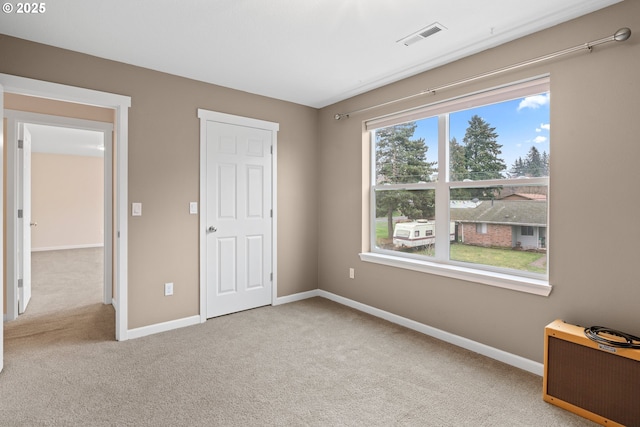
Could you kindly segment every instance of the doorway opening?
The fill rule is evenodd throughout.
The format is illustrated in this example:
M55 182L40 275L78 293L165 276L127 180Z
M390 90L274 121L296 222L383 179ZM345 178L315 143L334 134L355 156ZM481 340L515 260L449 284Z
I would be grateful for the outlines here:
M104 249L105 223L111 220L105 214L105 197L111 199L113 195L105 193L105 181L109 172L105 170L105 138L111 138L110 130L90 130L70 127L25 123L25 128L31 135L31 210L30 215L31 249L31 304L24 309L32 315L68 310L96 303L111 304L110 289L105 289L105 257L112 258ZM95 127L105 127L97 122ZM19 313L21 304L19 299L18 303Z
M46 310L51 307L73 304L63 288L70 287L77 296L85 294L82 288L72 288L77 279L71 272L83 270L68 254L75 254L89 262L96 257L96 247L100 255L99 264L87 271L94 275L96 267L103 271L100 283L101 303L112 304L113 217L112 160L113 124L65 117L10 110L4 110L8 121L7 144L7 257L6 285L7 289L7 320L14 320L28 309L32 293L32 252L40 262L38 268L41 291L48 289L60 294L56 299L45 298L46 304L39 303L39 310ZM45 256L39 252L64 251L69 251L55 263L68 262L65 281L62 270L54 276L63 280L57 285L44 286L42 275L47 273L42 268L53 255ZM87 252L95 252L88 259Z
M115 310L115 338L120 341L128 339L128 280L127 244L128 240L127 213L128 127L128 111L131 105L131 97L70 86L5 74L0 74L0 107L7 107L7 96L14 95L37 99L51 103L64 103L71 106L70 112L86 106L106 109L111 116L110 122L114 125L113 140L117 142L118 151L113 156L115 173L113 179L115 192L113 224L109 223L113 228L111 234L114 239L105 239L105 245L113 243L113 288L106 285L105 289L112 289L112 303ZM3 366L4 349L2 344L5 327L0 328L0 371ZM7 169L15 165L13 159L6 158L4 164ZM3 305L7 302L5 298L6 289L0 296L0 301ZM4 219L6 207L0 211L0 217ZM7 237L3 232L3 241L7 243ZM8 139L3 136L3 144ZM8 248L1 251L6 254ZM6 175L6 170L3 174L3 180Z

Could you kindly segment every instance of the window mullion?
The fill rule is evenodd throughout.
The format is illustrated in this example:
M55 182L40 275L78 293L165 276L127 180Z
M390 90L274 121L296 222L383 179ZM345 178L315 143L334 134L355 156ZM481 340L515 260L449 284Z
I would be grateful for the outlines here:
M449 191L448 187L449 152L448 148L449 126L449 114L442 114L438 116L438 180L436 186L435 207L436 217L435 232L436 236L435 253L435 259L438 261L448 261L449 253Z
M413 183L393 184L374 185L373 188L378 191L383 191L406 190L428 190L432 189L437 188L437 184L430 182L426 182L422 183Z
M372 252L376 248L376 194L375 190L376 180L376 136L377 130L370 131L370 183L369 188L370 194L370 210L369 214L370 224L369 228L370 236L369 247Z

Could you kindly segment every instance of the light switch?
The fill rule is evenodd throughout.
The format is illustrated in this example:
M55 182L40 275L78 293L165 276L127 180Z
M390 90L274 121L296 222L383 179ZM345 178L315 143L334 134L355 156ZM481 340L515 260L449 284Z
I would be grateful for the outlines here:
M189 210L190 214L197 214L198 212L198 203L196 202L190 202L189 206Z
M171 281L170 283L165 283L164 286L164 294L165 296L169 296L173 295L174 285Z
M142 214L142 204L138 202L134 202L133 204L132 202L132 216L141 216Z

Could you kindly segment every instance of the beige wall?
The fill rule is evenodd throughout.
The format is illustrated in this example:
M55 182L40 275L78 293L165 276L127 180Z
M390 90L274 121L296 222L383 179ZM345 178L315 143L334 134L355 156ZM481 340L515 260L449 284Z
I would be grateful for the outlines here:
M32 214L32 221L37 222L37 226L32 228L32 251L97 246L102 246L104 242L104 159L100 157L77 156L34 152L32 156L31 188Z
M54 100L10 93L4 93L4 108L13 110L58 116L70 118L76 118L107 123L114 123L115 119L115 114L113 109Z
M129 154L128 187L129 201L143 202L143 217L129 217L129 271L129 329L199 314L198 216L189 214L189 202L199 200L199 123L196 109L201 108L280 123L278 146L278 226L279 230L278 271L278 295L283 296L317 288L317 247L309 243L317 240L317 222L317 110L305 107L110 61L0 35L0 57L12 59L0 62L0 72L130 96L133 102L129 114ZM163 297L163 284L170 281L175 285L173 298Z
M635 223L640 207L636 185L640 184L640 73L640 1L626 1L598 12L420 75L323 109L320 116L320 168L319 217L321 230L331 230L319 234L319 288L539 362L543 361L543 327L557 318L583 325L605 325L639 335L640 275L637 270L640 229L624 225ZM545 73L551 74L551 167L549 253L550 280L554 287L549 298L363 262L358 257L362 244L363 214L362 158L366 148L362 136L362 121L389 112L392 108L380 109L339 121L333 119L334 114L369 106L415 93L425 89L613 34L619 27L630 27L634 33L627 42L597 46L591 54L578 53L540 65L398 105L393 108L402 109ZM348 267L356 267L356 280L348 279Z

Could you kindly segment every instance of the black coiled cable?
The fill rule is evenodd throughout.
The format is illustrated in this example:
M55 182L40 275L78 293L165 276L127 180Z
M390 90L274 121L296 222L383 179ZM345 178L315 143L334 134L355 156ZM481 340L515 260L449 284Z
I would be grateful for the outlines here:
M614 347L632 349L640 349L640 338L626 333L600 326L593 326L585 328L584 332L587 337L593 341ZM599 334L605 334L621 338L625 341L613 340L602 336Z

